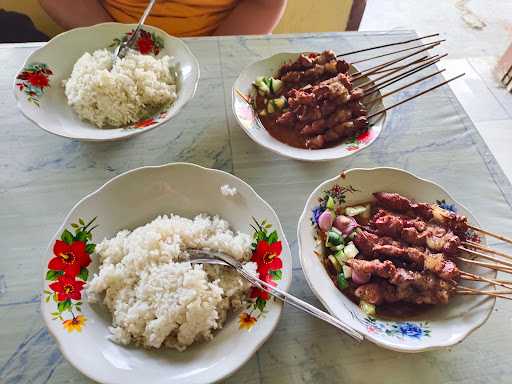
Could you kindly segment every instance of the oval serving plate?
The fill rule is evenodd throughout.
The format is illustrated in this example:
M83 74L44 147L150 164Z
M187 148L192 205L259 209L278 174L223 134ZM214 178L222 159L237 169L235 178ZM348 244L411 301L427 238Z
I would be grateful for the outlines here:
M432 309L411 319L397 320L386 320L368 316L364 313L334 285L320 259L315 253L321 250L315 239L316 230L311 221L313 209L318 207L320 199L329 191L335 191L341 203L348 206L372 200L372 193L378 191L395 192L417 201L439 203L447 209L455 210L468 218L469 222L478 225L477 221L470 211L452 198L441 186L402 170L393 168L374 168L370 169L352 169L319 185L308 198L297 229L301 265L309 285L317 297L332 314L347 322L364 335L366 339L384 348L402 352L418 352L452 346L462 341L472 332L485 323L492 312L495 302L495 297L475 296L460 296L452 298L447 305L437 305ZM457 264L466 271L492 278L496 277L496 271L461 263ZM481 289L493 289L483 282L471 284L463 280L461 284Z
M354 154L368 147L377 139L384 127L386 112L372 119L369 129L364 133L349 139L333 147L313 150L296 148L282 142L272 137L264 127L259 124L255 111L236 92L236 88L244 94L248 95L253 93L253 81L259 76L273 76L283 64L296 59L300 53L285 52L277 54L251 64L244 69L235 81L232 90L232 110L239 125L252 140L271 151L290 158L307 161L325 161L343 158ZM374 112L384 108L380 99L371 105L369 112ZM358 71L355 67L351 66L350 72ZM368 77L362 77L364 82L369 81ZM372 97L377 98L380 93Z
M59 136L86 141L111 141L125 139L153 129L174 118L179 112L194 96L200 76L199 63L186 44L180 39L171 36L156 27L144 26L143 33L137 43L137 48L141 53L154 55L158 57L165 55L174 57L175 69L177 76L177 100L166 109L126 127L101 129L91 123L82 121L68 104L61 81L68 79L76 61L86 52L92 52L98 49L112 47L126 34L135 28L135 24L103 23L94 26L74 29L60 34L32 53L26 60L14 79L13 90L18 107L27 118L46 131Z
M231 174L186 163L176 163L155 167L143 167L125 173L112 179L96 191L80 200L69 213L57 233L51 240L48 251L43 260L42 285L44 299L41 303L41 312L49 331L55 338L66 359L86 376L103 383L208 383L220 380L241 367L271 335L279 320L283 304L267 300L264 313L250 306L231 316L211 341L193 345L183 352L166 349L154 350L118 345L108 340L111 316L102 305L89 305L80 288L98 269L97 257L92 251L92 244L113 236L121 229L131 229L144 224L161 214L173 213L187 217L192 217L202 212L220 216L228 221L234 230L252 234L253 217L259 222L266 220L268 231L276 230L278 240L282 242L282 260L281 279L275 278L278 288L288 290L292 276L292 261L289 247L276 213L250 186ZM54 294L59 287L49 285L59 282L60 272L48 270L49 261L55 258L54 249L57 240L62 240L77 252L90 253L91 263L83 267L79 275L74 278L80 293L69 300ZM83 228L95 216L98 227L91 232L92 238L82 236ZM237 189L235 196L224 196L219 188L226 184ZM81 248L73 244L80 238L87 246Z

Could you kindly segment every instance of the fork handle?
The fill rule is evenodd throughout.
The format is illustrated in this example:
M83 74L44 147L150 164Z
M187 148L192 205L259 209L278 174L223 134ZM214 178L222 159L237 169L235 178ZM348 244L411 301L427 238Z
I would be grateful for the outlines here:
M331 324L349 335L358 341L364 340L362 335L350 326L338 319L308 303L299 299L298 298L267 283L244 270L241 266L236 268L241 275L255 286L266 291L273 296L284 302L288 303L294 307Z

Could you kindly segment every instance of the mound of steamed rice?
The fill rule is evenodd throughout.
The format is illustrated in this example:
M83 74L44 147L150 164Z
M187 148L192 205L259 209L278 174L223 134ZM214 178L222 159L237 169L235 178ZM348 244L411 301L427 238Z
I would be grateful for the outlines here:
M176 100L176 83L170 67L171 58L167 56L157 59L150 55L143 55L131 49L124 58L117 61L112 68L112 53L104 48L91 53L84 53L75 64L69 79L63 81L66 96L69 104L82 120L88 121L99 127L119 127L128 125L155 113Z
M124 345L132 343L150 348L169 347L183 350L192 343L212 339L214 330L222 327L229 310L236 310L243 306L250 286L234 270L219 266L191 264L185 261L188 256L182 251L186 248L208 248L224 252L245 263L245 268L255 273L256 265L249 261L251 256L251 239L247 234L231 232L227 220L202 214L192 220L175 215L157 217L151 222L132 231L122 230L113 238L103 240L96 248L100 263L99 271L86 286L88 301L94 303L102 300L112 314L111 340Z

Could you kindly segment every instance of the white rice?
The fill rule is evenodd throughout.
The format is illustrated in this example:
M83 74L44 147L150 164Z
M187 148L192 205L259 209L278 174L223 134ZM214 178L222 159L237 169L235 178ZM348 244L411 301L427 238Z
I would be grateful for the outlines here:
M119 127L128 125L157 112L167 105L176 100L176 83L170 67L171 58L167 56L157 59L150 55L143 55L131 49L124 58L116 61L115 65L112 69L112 53L106 49L101 49L91 53L85 53L75 64L69 79L63 81L68 102L82 120L89 121L99 127Z
M220 191L223 196L228 197L232 197L236 195L237 194L237 190L236 187L231 187L231 186L227 184L220 186Z
M101 264L98 272L86 286L88 301L92 303L102 300L112 314L111 341L126 345L132 343L150 348L169 347L183 350L192 343L212 339L214 330L222 327L229 310L235 310L243 306L250 285L233 270L220 266L191 264L185 261L188 256L182 251L186 248L208 248L224 252L243 262L249 261L251 256L251 239L247 234L231 232L227 221L216 216L212 217L202 214L192 220L175 215L160 216L151 222L132 231L122 230L113 238L104 240L95 247ZM244 265L252 273L256 273L256 263L249 262Z

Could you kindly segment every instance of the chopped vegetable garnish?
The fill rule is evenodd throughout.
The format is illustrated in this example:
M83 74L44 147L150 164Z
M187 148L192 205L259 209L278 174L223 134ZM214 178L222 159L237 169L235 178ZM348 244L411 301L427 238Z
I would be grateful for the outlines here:
M326 246L329 247L334 247L339 245L343 242L343 238L340 232L334 229L331 229L327 234L326 242Z
M337 280L339 289L343 290L343 289L347 288L349 284L348 283L343 273L344 272L340 272L337 277Z
M330 210L334 210L335 206L335 202L333 198L330 195L329 197L326 204L326 208Z
M334 256L336 259L340 264L340 265L344 265L349 258L347 256L344 252L343 250L338 250L334 255Z
M347 265L343 265L342 267L343 273L346 279L350 279L352 274L352 268Z
M359 252L357 248L355 246L353 242L349 242L349 243L345 245L344 251L348 259L349 258L355 258Z
M376 312L376 308L375 305L369 303L362 300L361 300L359 304L360 307L363 312L370 316L374 316Z
M329 261L333 267L336 271L336 272L340 272L342 268L341 264L337 261L335 257L331 255L328 256Z
M348 216L356 216L361 214L365 212L369 207L367 206L355 206L351 207L346 207L345 210L345 214Z

